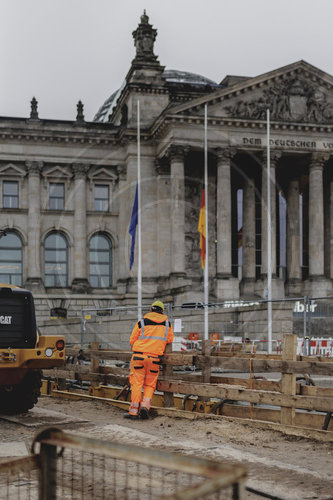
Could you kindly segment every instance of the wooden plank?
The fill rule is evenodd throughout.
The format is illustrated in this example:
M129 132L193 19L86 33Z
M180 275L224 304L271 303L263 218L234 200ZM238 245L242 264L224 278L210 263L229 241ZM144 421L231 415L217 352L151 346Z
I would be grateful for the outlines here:
M251 356L253 360L253 370L258 373L267 372L298 373L306 373L333 376L333 364L332 359L312 357L303 357L303 361L283 361L280 355L249 355L245 354L241 356L209 356L209 362L211 367L217 367L229 370L249 371L249 360ZM204 356L199 353L192 354L174 353L169 353L164 355L162 364L178 366L191 366L195 365L201 367L205 365ZM129 362L131 357L131 352L125 351L99 350L98 351L89 350L85 351L81 351L83 356L88 360L93 355L101 359L110 360L116 360ZM70 356L79 353L79 349L67 349L66 354Z
M231 377L226 377L222 376L212 375L210 379L210 383L215 384L224 384L244 386L245 387L250 388L251 382L249 378ZM253 389L259 389L281 392L281 383L277 381L258 379L255 378L253 381ZM194 373L192 374L188 374L173 372L173 379L191 382L201 382L201 374ZM164 376L159 378L162 380L165 380ZM301 384L297 384L298 387Z
M254 353L236 352L218 352L214 351L212 354L213 357L228 357L244 359L254 358L255 359L280 360L282 359L281 354ZM333 363L333 357L316 356L312 355L313 356L297 356L297 361L325 363ZM112 359L118 359L115 357L119 356L119 360L123 358L123 355L127 355L131 356L131 351L104 349L99 350L101 356L112 356ZM83 349L79 347L66 347L66 355L75 357L80 353L87 356L91 354L91 349L87 348ZM170 356L175 356L174 360L181 360L181 358L188 359L196 356L200 356L200 352L196 351L189 351L186 353L172 352Z
M82 381L98 382L102 384L109 384L124 385L127 381L127 376L123 376L108 374L103 374L87 372L81 372L73 370L68 370L57 369L53 370L44 370L43 372L44 376L50 376L53 378L65 381L68 380L75 380L79 382ZM66 386L66 381L63 385L64 389Z
M216 420L222 420L234 422L238 422L247 426L260 429L269 429L277 431L287 435L297 436L329 443L333 442L333 432L329 431L316 430L312 428L306 428L294 426L282 425L279 423L273 423L264 421L260 421L247 418L239 418L224 416L209 415L202 413L196 413L169 408L156 408L156 413L159 415L164 415L172 417L187 418L185 419L196 420L202 419L209 420L209 419Z
M133 353L130 351L119 351L103 350L97 351L91 350L89 355L93 356L93 355L105 360L116 360L130 362Z
M297 335L284 335L283 340L283 346L282 357L283 361L296 360L297 346ZM296 375L289 373L283 373L281 380L281 392L286 395L290 395L294 396L296 393ZM295 407L287 407L281 406L281 424L286 425L294 425L295 421Z
M263 360L254 358L252 362L253 370L256 373L270 372L291 373L307 373L333 376L333 363L319 362L290 361L274 360L267 359ZM210 362L212 367L218 367L227 370L236 370L249 372L250 363L250 359L214 357L210 356ZM203 360L201 356L196 356L195 362L196 366L200 366L204 364Z
M121 351L101 349L95 350L89 349L83 350L75 348L66 348L66 356L71 357L75 357L79 355L83 357L87 361L91 359L92 355L96 358L107 360L113 360L126 361L124 362L130 361L132 355L132 351Z
M333 388L329 388L316 386L305 386L301 385L300 394L303 395L319 396L328 397L333 397Z
M82 374L91 372L89 365L84 365L68 363L59 369L56 368L47 370L43 370L43 373L48 376L55 376L59 371L59 370L63 371L74 372ZM105 374L109 374L123 376L128 376L128 369L118 368L120 367L115 367L99 366L99 373Z
M99 357L96 353L96 351L99 352L99 342L92 342L91 345L91 353L92 351L91 360L91 371L94 373L99 372Z
M277 354L257 353L240 352L234 351L236 352L218 351L214 351L213 353L212 351L212 356L217 357L228 357L246 359L254 358L259 359L277 359L277 360L281 359L281 354Z
M95 376L91 377L90 367L91 366L67 363L64 367L47 370L43 370L44 377L61 378L65 378L73 380L98 380ZM119 377L120 386L128 376L128 371L129 370L117 367L110 367L100 366L100 380L111 380L116 384ZM250 386L250 379L246 378L240 378L217 376L212 376L210 382L214 384L225 384L242 386L249 388ZM189 375L182 373L179 374L175 373L168 377L163 372L158 379L166 381L170 379L175 380L180 380L184 382L201 382L201 374L194 374ZM280 391L281 382L278 382L267 380L254 379L254 389L260 390L261 389L271 391ZM166 365L167 367L172 369L172 365ZM110 375L110 377L103 377L103 375ZM311 393L307 395L316 395ZM312 387L308 386L301 386L304 387Z
M213 398L228 399L236 401L242 401L259 404L266 404L274 406L281 406L305 409L309 409L328 412L333 410L333 398L304 396L291 395L291 396L275 392L246 389L242 387L223 385L181 382L175 380L173 381L159 381L157 387L158 390L184 394L190 394L200 396L205 396Z
M295 418L295 425L297 426L318 429L322 429L324 419L326 414L301 411L296 411ZM272 409L255 406L253 408L253 419L271 422L280 423L281 419L280 410L277 408ZM224 404L220 415L241 418L250 418L251 415L250 410L250 406L239 405L235 404ZM328 430L333 432L333 421L331 421Z
M311 356L297 356L297 360L309 362L311 362L315 361L319 363L323 362L328 363L333 363L333 357L317 356L313 356L313 355Z

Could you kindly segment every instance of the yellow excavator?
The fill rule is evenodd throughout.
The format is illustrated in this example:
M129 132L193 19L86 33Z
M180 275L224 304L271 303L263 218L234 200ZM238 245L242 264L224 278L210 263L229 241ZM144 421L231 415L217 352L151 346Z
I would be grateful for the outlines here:
M63 365L65 361L65 337L60 335L41 335L37 329L34 302L32 293L28 290L11 285L0 283L0 413L14 414L26 412L36 404L40 393L42 370Z

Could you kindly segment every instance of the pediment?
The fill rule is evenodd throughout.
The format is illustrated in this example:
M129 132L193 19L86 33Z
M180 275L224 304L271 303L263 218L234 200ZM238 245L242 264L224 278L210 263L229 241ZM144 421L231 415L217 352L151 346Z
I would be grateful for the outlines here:
M115 173L104 167L99 167L101 168L96 168L96 169L89 173L89 177L90 181L94 181L94 182L98 181L115 182L116 182L117 178L117 176Z
M23 177L26 173L25 169L11 163L6 164L0 167L0 175L3 176L11 176L16 177L18 176Z
M42 175L46 178L50 178L54 179L55 178L60 179L64 179L69 180L71 177L71 173L65 168L57 165L44 170Z
M333 124L333 77L303 61L254 78L250 78L220 90L214 93L182 106L175 108L176 114L196 115L202 116L204 112L204 106L207 102L208 117L222 119L266 120L266 111L270 110L271 121L307 123Z

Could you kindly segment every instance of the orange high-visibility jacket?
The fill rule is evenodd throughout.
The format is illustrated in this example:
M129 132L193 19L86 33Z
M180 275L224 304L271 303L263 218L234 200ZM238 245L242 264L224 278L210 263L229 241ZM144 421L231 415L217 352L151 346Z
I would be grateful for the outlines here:
M130 337L130 343L133 351L138 352L146 353L154 355L162 355L164 352L166 344L173 342L173 329L166 315L153 312L150 312L145 315L143 320L138 321L135 326Z

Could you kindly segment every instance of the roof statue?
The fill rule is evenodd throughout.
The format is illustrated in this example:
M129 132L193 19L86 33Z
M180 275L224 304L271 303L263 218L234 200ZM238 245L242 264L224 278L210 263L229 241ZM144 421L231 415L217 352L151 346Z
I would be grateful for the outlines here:
M34 96L31 101L31 106L30 119L39 119L38 114L38 102Z
M132 33L134 40L134 44L136 48L136 55L135 60L156 61L158 57L154 55L154 44L157 34L157 30L153 28L151 24L149 24L149 18L146 14L145 10L141 17L141 21L136 30Z
M81 100L79 100L77 104L77 112L76 121L79 122L84 122L84 106Z

